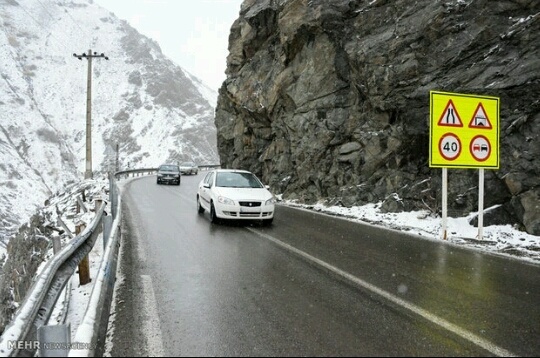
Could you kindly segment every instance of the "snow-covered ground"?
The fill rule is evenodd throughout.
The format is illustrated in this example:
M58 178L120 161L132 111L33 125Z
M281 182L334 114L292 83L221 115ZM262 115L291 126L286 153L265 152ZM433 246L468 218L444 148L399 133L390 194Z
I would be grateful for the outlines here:
M469 220L479 213L475 212L465 217L456 218L448 217L447 222L447 236L446 240L450 243L499 254L507 255L531 262L540 263L540 236L534 236L518 230L509 225L497 225L483 227L482 239L478 238L479 229L469 224ZM291 202L283 203L290 206L298 207L347 218L353 221L362 222L414 234L421 238L432 240L443 240L442 220L441 216L434 216L428 210L420 211L396 213L383 213L380 209L381 203L348 208L335 206L328 207L321 204L313 205L302 205Z

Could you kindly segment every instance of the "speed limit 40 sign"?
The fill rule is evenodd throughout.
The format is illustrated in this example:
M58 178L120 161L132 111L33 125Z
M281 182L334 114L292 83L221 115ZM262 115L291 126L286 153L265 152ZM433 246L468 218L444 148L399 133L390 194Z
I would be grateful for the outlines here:
M452 161L459 157L461 153L461 142L458 136L452 133L447 133L442 136L440 140L438 149L440 154L445 160Z
M431 91L430 96L430 167L453 168L488 168L499 169L499 98L493 97Z

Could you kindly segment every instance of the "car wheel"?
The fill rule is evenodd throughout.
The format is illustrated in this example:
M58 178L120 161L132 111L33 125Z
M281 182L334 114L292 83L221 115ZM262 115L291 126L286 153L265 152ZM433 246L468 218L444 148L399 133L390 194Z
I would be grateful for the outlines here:
M269 219L263 219L263 225L266 226L271 226L273 221L273 218Z
M159 178L157 181L158 186L160 183Z
M200 214L204 213L204 209L201 205L200 203L200 199L197 195L197 209L199 214Z
M219 224L219 219L216 214L215 211L215 209L213 203L211 203L210 213L211 221L214 224Z

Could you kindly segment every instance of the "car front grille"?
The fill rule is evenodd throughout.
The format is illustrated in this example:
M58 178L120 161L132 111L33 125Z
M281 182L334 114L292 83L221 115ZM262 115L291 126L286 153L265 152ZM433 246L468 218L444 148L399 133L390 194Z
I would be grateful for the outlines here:
M258 201L241 201L239 202L240 206L249 207L260 207L262 203Z

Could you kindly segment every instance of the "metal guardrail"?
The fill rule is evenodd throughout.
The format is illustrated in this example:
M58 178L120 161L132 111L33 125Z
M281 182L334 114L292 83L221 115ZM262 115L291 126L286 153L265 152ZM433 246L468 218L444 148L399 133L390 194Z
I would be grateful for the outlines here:
M134 177L146 174L152 174L157 173L158 168L145 168L141 169L135 169L119 171L115 173L115 179L119 179L123 177L130 177L130 176ZM219 164L204 164L202 165L198 165L198 168L201 169L220 168L222 166Z
M158 168L146 168L144 169L136 169L119 171L114 174L115 178L118 179L122 179L120 178L125 177L127 178L131 176L133 177L142 175L147 174L147 175L157 173Z
M103 349L105 345L105 339L109 318L115 284L121 234L121 224L122 220L121 203L121 195L119 195L117 186L113 176L111 175L110 182L111 204L115 217L110 232L104 232L104 253L86 312L76 332L74 339L75 344L69 353L70 357L77 356L92 357L99 356L103 356Z
M111 216L105 213L105 203L101 204L94 219L83 232L71 240L71 242L46 263L44 268L33 284L11 323L6 328L0 338L0 357L34 356L38 353L42 356L58 356L59 352L45 351L39 339L41 329L47 326L59 297L83 258L87 256L94 246L99 235L103 229L104 254L84 317L75 334L75 342L71 345L69 332L67 339L65 352L69 352L69 356L94 356L102 354L115 280L121 230L121 198L115 180L125 177L157 173L157 167L119 171L109 176L109 199L111 207ZM220 168L218 164L199 165L200 169Z
M44 269L34 283L11 323L5 330L0 339L0 356L33 356L39 347L38 338L38 328L46 324L50 318L55 305L63 289L75 271L81 261L91 250L99 233L98 227L102 224L104 213L105 203L102 203L94 219L86 229L50 260L46 263Z
M55 306L64 288L82 260L93 248L97 238L102 231L104 240L109 242L108 250L106 255L110 255L111 250L110 245L115 245L119 235L120 212L119 207L120 200L114 178L111 174L109 195L112 208L111 216L107 216L104 210L107 203L103 202L96 212L94 219L82 233L77 236L66 246L45 264L44 268L33 284L23 302L17 311L15 317L6 328L0 338L0 357L27 356L35 356L39 350L44 357L43 346L39 339L39 330L46 326L53 312ZM110 276L111 272L114 277L115 273L109 264L110 260L103 259L102 265L109 265L104 271ZM92 337L89 344L84 347L97 347L97 337ZM95 294L101 297L100 293L95 293L96 287L100 287L96 281L92 295L92 300Z

